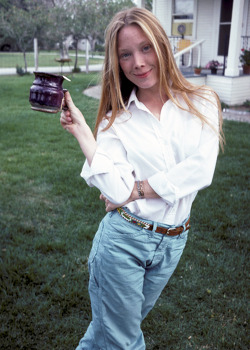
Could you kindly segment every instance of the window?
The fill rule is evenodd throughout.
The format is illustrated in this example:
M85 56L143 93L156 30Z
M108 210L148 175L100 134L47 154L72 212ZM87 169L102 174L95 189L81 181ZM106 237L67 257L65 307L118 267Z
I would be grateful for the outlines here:
M233 2L233 1L234 0L221 0L221 4L220 25L219 34L218 55L227 56L228 54L229 40L231 24Z
M172 25L172 35L174 36L183 34L185 36L191 36L193 35L193 31L194 9L194 0L173 0L173 4ZM183 28L184 32L180 32Z

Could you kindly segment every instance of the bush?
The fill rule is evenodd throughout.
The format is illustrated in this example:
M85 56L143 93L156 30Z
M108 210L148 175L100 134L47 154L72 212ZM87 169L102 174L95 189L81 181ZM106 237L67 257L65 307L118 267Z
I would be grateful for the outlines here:
M81 71L80 67L75 67L77 68L73 68L72 71L74 73L80 73Z
M221 109L223 110L225 108L229 108L229 105L223 102L221 102Z
M246 107L250 107L250 100L247 100L242 104Z
M17 65L16 67L16 71L19 76L23 76L25 73L22 67L21 67Z

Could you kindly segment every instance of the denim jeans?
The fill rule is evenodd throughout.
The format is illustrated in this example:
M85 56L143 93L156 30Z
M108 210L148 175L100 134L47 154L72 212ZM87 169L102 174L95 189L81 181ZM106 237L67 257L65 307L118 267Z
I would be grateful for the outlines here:
M92 320L85 334L76 350L145 350L145 344L141 326L142 321L153 307L176 267L181 256L187 240L188 231L184 232L178 236L168 236L144 229L122 218L117 211L113 211L104 217L95 236L89 258L89 270L90 276L89 289L92 311ZM143 219L156 227L157 223ZM164 224L158 224L163 227L172 227Z

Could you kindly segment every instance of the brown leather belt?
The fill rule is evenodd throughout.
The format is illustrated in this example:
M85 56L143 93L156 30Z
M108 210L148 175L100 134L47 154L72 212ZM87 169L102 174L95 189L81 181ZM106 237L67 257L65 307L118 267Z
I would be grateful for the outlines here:
M189 222L190 224L190 217L187 222L182 226L170 228L168 228L157 226L155 230L155 232L170 236L175 236L179 235L189 229L190 227ZM138 219L134 217L121 208L117 208L117 210L121 217L127 221L137 225L145 229L152 231L153 229L153 225Z

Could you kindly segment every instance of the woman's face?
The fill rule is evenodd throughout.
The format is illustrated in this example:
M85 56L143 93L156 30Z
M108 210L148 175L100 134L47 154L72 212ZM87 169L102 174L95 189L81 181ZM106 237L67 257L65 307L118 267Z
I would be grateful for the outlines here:
M151 43L139 26L134 25L123 26L118 35L118 57L120 66L124 74L127 78L129 80L137 86L141 93L142 93L144 89L150 89L158 92L159 88L159 68L157 56Z

